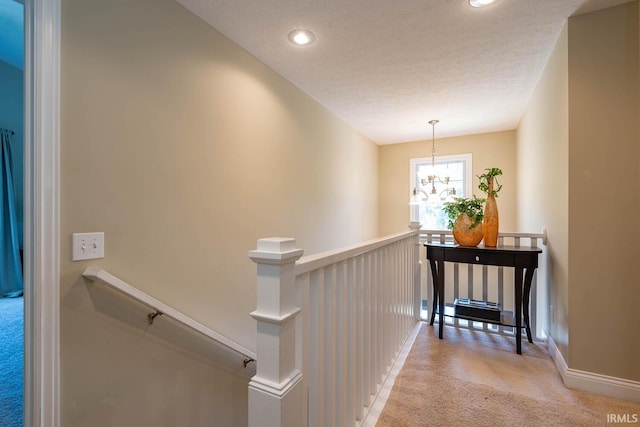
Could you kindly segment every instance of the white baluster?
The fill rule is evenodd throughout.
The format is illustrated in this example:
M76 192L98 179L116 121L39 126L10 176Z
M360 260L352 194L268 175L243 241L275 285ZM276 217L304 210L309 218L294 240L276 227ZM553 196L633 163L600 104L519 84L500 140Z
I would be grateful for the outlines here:
M355 390L356 402L357 406L356 411L356 419L361 421L363 414L364 399L363 368L364 351L363 342L363 285L362 262L361 257L354 258L356 293L355 309L356 325L355 348L356 360L356 365L355 369L356 373L355 382L356 380Z
M326 425L335 425L335 401L336 343L335 318L334 314L336 309L335 304L335 288L334 269L335 263L323 269L322 292L324 296L324 309L322 313L323 318L321 321L324 326L324 364L321 365L324 378L324 391L325 415Z
M365 344L365 388L367 396L366 401L368 407L371 400L371 396L375 394L375 388L376 384L375 377L373 373L373 356L375 341L374 336L376 332L373 328L373 316L374 308L372 307L373 297L373 291L372 287L373 283L372 264L372 257L371 253L364 254L365 293L365 328L364 333L366 341Z
M383 262L382 251L379 249L375 251L376 266L375 270L376 286L375 293L376 293L375 316L376 345L375 349L376 357L376 378L379 382L383 373L383 352L384 344L383 340L384 314L384 303L383 288L384 284L383 273Z
M296 277L296 289L298 297L298 305L301 309L301 313L296 320L296 366L299 367L303 375L303 385L304 389L303 394L308 394L310 376L307 376L311 369L310 364L310 339L311 335L310 322L310 316L311 310L309 302L310 300L310 274L308 273ZM304 419L308 420L309 416L308 411L311 404L310 402L303 407L304 415Z
M504 267L498 267L498 303L499 303L502 310L505 310L504 297ZM500 332L504 332L504 326L500 324L499 329Z
M336 332L337 348L336 371L336 391L335 395L336 403L336 413L337 425L349 425L348 414L347 405L348 383L347 378L348 356L348 331L346 331L348 307L347 303L348 299L348 287L346 281L346 273L345 262L340 262L336 267L336 320L337 328Z
M348 333L348 363L345 375L347 376L347 389L348 393L346 397L347 412L346 417L350 423L354 422L356 418L357 395L356 394L356 374L357 370L356 347L357 342L356 338L359 332L356 327L357 323L355 306L356 308L357 300L356 266L355 259L350 259L346 261L348 290L347 299L348 308L347 310L348 320L346 326Z
M321 427L326 425L324 417L324 378L323 374L324 362L324 324L322 321L324 309L324 293L322 288L323 278L322 270L316 270L311 273L310 301L311 309L311 341L310 354L312 370L310 371L311 381L309 393L311 402L309 411L310 413L310 418L315 426Z
M459 292L460 286L460 264L456 263L453 266L453 279L454 297L454 301L456 300L455 299L460 297L460 290ZM459 319L454 317L453 322L455 326L459 326ZM444 265L443 268L445 268Z

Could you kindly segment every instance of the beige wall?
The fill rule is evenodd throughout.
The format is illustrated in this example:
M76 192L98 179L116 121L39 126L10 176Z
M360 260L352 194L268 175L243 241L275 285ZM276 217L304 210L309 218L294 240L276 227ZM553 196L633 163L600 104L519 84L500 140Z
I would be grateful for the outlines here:
M518 222L521 229L538 230L546 226L548 237L548 268L550 315L549 332L564 358L568 359L569 338L568 331L569 302L568 279L569 272L568 257L568 110L568 71L567 54L568 32L566 26L560 36L536 87L518 128L518 194L525 196L518 199Z
M251 350L255 348L255 323L248 314L255 309L256 268L246 255L260 237L279 236L295 237L307 254L377 237L377 182L378 148L336 118L281 77L171 0L62 0L61 157L61 310L62 424L66 426L167 425L241 425L246 424L246 383L189 355L144 338L144 330L113 319L89 294L80 274L88 265L102 268ZM71 233L105 231L105 259L71 263Z
M519 218L521 226L546 225L548 229L550 301L554 308L550 332L570 369L638 381L640 377L640 367L637 363L640 347L637 337L640 321L636 314L640 301L636 264L640 256L640 223L632 212L640 210L639 125L638 11L636 1L621 6L571 18L559 39L518 129L518 163L521 193L532 196L520 199Z
M483 173L485 168L500 167L504 174L499 181L503 184L498 200L501 231L517 231L517 205L516 135L514 131L491 133L439 139L436 134L436 155L446 155L472 153L473 175L472 190L477 196L482 197L483 193L477 189L478 183L477 175ZM431 140L425 141L386 145L381 146L379 150L379 188L380 218L379 231L383 235L405 230L409 222L410 175L410 158L431 157ZM538 229L522 231L538 232Z
M602 11L569 19L569 226L569 293L570 309L569 324L570 344L568 365L572 368L640 381L640 341L638 337L640 322L637 312L640 302L640 290L637 264L640 257L640 222L637 217L640 207L640 185L638 163L640 156L640 131L638 119L638 3L634 2Z

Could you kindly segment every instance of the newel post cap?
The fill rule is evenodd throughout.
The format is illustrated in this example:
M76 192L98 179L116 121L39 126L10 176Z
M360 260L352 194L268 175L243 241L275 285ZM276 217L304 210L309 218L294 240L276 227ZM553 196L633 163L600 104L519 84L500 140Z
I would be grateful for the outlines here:
M298 249L296 246L296 241L292 238L273 237L271 238L265 238L257 240L257 249L255 250L249 251L249 256L255 263L278 264L284 264L294 262L302 256L304 252L303 249Z

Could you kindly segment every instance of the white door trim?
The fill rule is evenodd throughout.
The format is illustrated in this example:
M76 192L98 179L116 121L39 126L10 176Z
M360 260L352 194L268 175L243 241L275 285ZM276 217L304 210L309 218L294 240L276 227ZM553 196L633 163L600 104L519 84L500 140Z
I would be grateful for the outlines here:
M24 235L25 353L25 411L24 425L39 427L58 427L60 423L59 380L59 172L59 138L60 36L60 0L25 0L25 59L24 70L25 136Z

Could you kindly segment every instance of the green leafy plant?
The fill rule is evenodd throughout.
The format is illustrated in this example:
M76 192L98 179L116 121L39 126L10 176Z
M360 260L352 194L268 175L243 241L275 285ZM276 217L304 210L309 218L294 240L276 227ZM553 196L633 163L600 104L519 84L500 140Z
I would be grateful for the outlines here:
M494 197L498 197L498 193L501 189L502 185L498 183L498 181L496 177L503 174L502 170L498 168L486 168L486 173L477 176L480 181L478 188L486 194ZM494 185L493 191L489 195L489 181L493 177Z
M443 211L445 212L448 218L448 223L447 225L449 229L453 230L455 222L459 215L466 213L472 221L471 229L475 227L482 222L484 214L483 212L486 199L477 198L474 194L472 198L455 198L453 202L444 202Z

